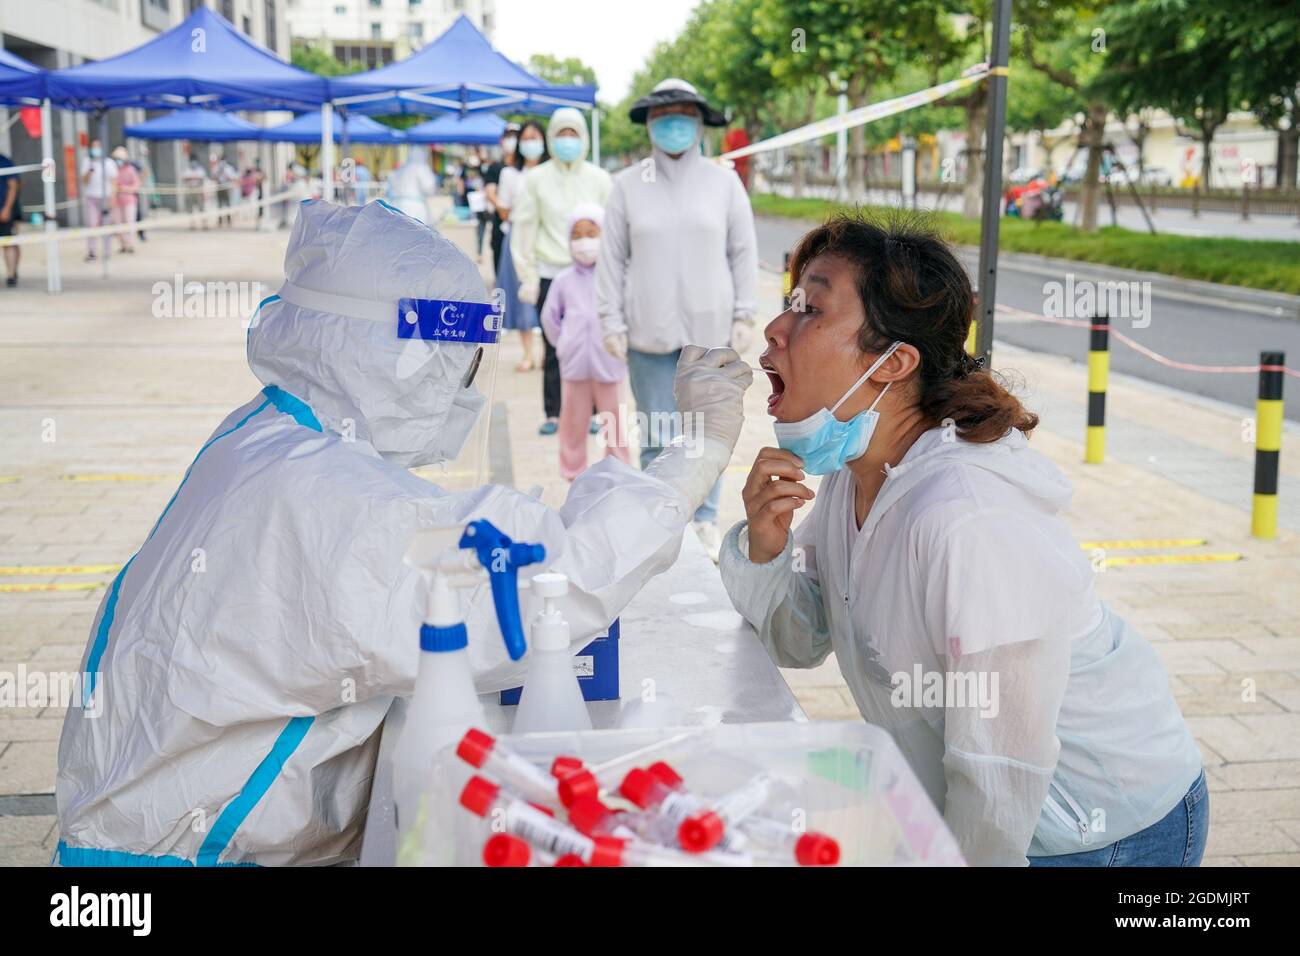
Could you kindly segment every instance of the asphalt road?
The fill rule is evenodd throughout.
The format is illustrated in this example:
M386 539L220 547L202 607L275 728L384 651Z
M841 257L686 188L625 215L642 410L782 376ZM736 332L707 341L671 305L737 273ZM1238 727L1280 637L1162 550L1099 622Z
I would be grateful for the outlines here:
M1300 319L1276 315L1271 305L1238 300L1230 290L1209 294L1199 287L1164 282L1151 286L1147 328L1137 328L1127 320L1113 319L1114 327L1147 348L1176 361L1204 365L1255 365L1264 350L1285 352L1290 368L1300 368ZM1111 370L1253 410L1258 384L1257 375L1194 372L1168 368L1111 339ZM1001 262L998 270L997 303L1039 315L1043 315L1047 282L1066 283L1065 269L1051 264ZM1034 350L1086 360L1088 331L1033 321L1002 321L1000 315L994 338ZM760 261L779 270L784 254L812 224L795 220L758 217L757 224ZM1285 417L1300 422L1300 380L1288 376L1284 387L1292 393ZM1101 267L1080 263L1079 272L1115 279L1122 277ZM968 269L974 270L974 252L964 255Z

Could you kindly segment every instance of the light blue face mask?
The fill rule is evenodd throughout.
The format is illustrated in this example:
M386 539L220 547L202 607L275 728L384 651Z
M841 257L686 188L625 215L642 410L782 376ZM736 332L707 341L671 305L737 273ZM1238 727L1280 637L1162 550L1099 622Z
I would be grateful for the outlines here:
M696 145L700 131L700 120L694 117L682 114L668 114L656 118L649 123L649 135L652 143L660 149L671 155L682 153Z
M837 471L847 463L860 457L865 453L879 418L875 408L892 383L887 383L870 407L847 421L836 420L834 413L846 400L874 374L902 343L894 342L829 410L824 407L802 421L787 423L775 422L774 429L779 447L795 454L803 461L803 469L807 474L824 475Z
M583 146L580 137L575 136L555 137L553 144L553 153L556 159L562 162L571 163L579 159L583 152Z

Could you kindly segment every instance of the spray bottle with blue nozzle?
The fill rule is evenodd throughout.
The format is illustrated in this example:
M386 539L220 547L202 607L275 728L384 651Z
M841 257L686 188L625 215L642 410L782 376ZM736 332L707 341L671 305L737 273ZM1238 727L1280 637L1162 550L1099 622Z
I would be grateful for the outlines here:
M423 572L428 583L428 606L419 635L421 651L414 692L402 732L393 753L393 786L399 831L406 833L417 820L418 810L437 751L460 740L470 727L486 725L484 712L476 692L468 658L468 632L461 617L457 589L479 586L485 570L490 581L495 611L510 659L522 659L526 649L518 600L518 568L544 560L544 546L513 541L487 520L477 520L462 526L429 529L416 533L403 560Z

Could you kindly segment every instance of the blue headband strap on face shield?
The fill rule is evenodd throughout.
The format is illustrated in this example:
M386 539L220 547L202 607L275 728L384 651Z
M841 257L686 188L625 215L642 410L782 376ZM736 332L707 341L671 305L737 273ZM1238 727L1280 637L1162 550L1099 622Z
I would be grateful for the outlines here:
M455 300L402 297L395 302L360 298L316 291L285 282L278 293L282 300L298 307L384 323L396 322L397 338L468 344L494 344L498 342L502 323L502 315L493 304Z

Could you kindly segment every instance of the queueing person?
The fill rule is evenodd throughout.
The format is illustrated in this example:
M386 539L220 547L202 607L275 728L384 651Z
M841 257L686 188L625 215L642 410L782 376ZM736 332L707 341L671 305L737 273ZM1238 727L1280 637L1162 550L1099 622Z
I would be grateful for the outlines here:
M89 146L89 157L83 162L80 173L85 225L91 229L105 224L106 215L111 216L109 205L111 201L116 165L105 153L101 141L95 138ZM88 236L85 262L96 260L96 242L100 243L103 255L108 257L110 246L109 237Z
M142 183L138 171L131 161L128 152L124 146L119 146L113 150L112 157L117 165L113 189L113 208L112 223L117 224L134 224L137 220L137 212ZM133 237L136 230L132 228L118 233L119 251L125 253L135 253Z
M963 347L977 306L969 275L952 249L926 223L837 216L803 236L791 261L792 306L767 325L761 364L768 372L777 445L759 450L742 494L747 518L725 535L720 568L730 598L781 667L814 668L832 653L865 720L891 733L972 866L1197 866L1205 850L1210 804L1200 752L1171 691L1160 657L1139 632L1098 598L1093 568L1064 517L1073 490L1061 470L1027 444L1039 420ZM815 492L805 482L807 474L824 476ZM795 528L792 518L812 502Z
M10 157L0 153L0 237L16 235L22 218L22 208L20 196L21 186L19 175L15 173L4 173L3 170L15 167ZM3 255L6 271L6 287L13 287L17 285L21 246L15 245L5 245Z
M731 457L743 421L743 394L753 374L731 349L685 350L678 372L679 400L709 425L700 449L672 448L646 473L607 457L574 481L560 511L503 485L450 493L408 470L458 458L488 400L475 384L485 350L474 343L399 334L399 301L413 298L471 313L491 299L475 266L451 241L382 202L347 207L317 200L303 203L286 250L284 285L261 305L248 333L247 360L264 388L216 427L137 553L115 578L94 619L81 672L90 675L80 706L69 707L60 741L56 798L59 824L58 863L68 866L332 865L358 860L382 724L394 699L414 692L427 586L402 558L416 530L486 518L516 541L543 544L547 560L526 570L564 572L571 583L566 609L575 651L612 621L652 577L674 563L692 512ZM517 685L526 664L508 660L490 600L467 603L468 656L480 693Z
M594 406L602 424L605 453L630 463L630 453L623 430L625 418L619 411L621 385L627 375L626 363L604 350L602 329L596 309L595 266L600 248L603 208L596 203L579 203L570 216L570 252L574 262L553 279L541 317L546 337L555 344L561 377L561 409L559 427L561 475L570 482L587 468L588 410Z
M700 147L703 126L725 126L725 120L689 83L669 78L632 106L631 121L647 125L652 149L649 165L636 163L616 175L608 203L601 258L597 272L598 306L611 354L627 359L632 390L641 420L649 424L640 449L643 468L688 423L679 421L671 389L680 348L687 344L731 345L743 353L751 343L757 296L757 245L752 210L742 182L733 171L703 158ZM721 480L695 515L695 533L716 562L721 540L716 523Z
M501 289L504 301L503 328L519 333L522 357L515 367L516 372L529 372L535 368L534 349L540 323L537 306L520 300L518 279L513 260L510 215L524 174L547 160L544 129L535 121L529 119L519 130L519 140L512 164L503 166L495 187L488 187L489 199L501 221L502 241L500 257L496 271L496 285Z
M501 215L498 197L501 175L504 170L515 166L520 128L519 124L511 122L505 126L499 140L501 156L489 164L483 174L484 187L491 224L491 234L490 241L494 275L500 272L501 249L504 237L503 227L504 220Z
M588 134L581 112L569 106L555 110L548 124L547 143L550 159L525 175L511 217L514 264L520 282L519 299L543 309L551 280L570 263L568 224L570 212L580 202L589 201L604 205L610 193L610 175L588 160ZM538 431L545 436L557 433L561 402L560 374L553 343L544 342L543 387L544 420Z

